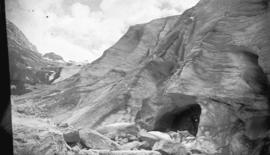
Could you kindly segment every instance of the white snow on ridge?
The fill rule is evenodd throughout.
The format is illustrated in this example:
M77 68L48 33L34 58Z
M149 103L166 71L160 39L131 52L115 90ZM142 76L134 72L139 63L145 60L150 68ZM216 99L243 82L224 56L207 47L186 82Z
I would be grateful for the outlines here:
M49 81L53 80L55 76L56 72L54 71L50 71L53 72L49 77Z
M68 67L64 67L61 71L59 78L56 79L53 83L54 83L65 80L66 79L72 76L80 71L81 67L77 66L66 66Z

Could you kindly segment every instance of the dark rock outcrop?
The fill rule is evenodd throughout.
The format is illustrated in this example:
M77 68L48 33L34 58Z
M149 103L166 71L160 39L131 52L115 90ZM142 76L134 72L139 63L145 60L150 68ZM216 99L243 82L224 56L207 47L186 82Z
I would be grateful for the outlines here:
M270 43L270 33L268 29L270 25L270 17L269 1L265 0L201 0L196 6L186 11L181 15L154 20L146 24L137 25L130 27L126 34L113 46L104 52L103 56L89 65L84 67L81 72L70 78L47 89L15 99L16 105L14 109L34 107L38 106L43 108L35 109L35 114L24 112L25 115L38 117L45 116L56 122L64 122L79 128L88 128L95 129L110 124L123 122L128 123L134 123L140 128L148 130L159 130L163 132L167 130L187 130L197 138L190 144L192 149L205 154L234 155L254 155L269 154L269 115Z
M63 137L66 142L66 143L71 145L73 144L80 143L80 140L79 131L75 130L70 130L72 131L67 131L63 133Z

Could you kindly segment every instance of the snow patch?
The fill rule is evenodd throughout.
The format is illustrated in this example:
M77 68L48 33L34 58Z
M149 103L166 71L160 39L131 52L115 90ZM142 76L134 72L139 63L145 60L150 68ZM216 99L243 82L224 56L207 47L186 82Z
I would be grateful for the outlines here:
M49 77L49 81L53 80L56 74L56 72L55 71L51 71L52 73Z
M160 139L167 140L168 141L172 141L172 140L169 134L157 131L149 131L148 133Z

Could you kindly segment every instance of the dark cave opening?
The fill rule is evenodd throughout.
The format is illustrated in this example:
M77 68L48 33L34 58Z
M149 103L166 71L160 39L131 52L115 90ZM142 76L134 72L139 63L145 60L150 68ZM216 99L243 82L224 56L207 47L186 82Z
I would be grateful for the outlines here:
M201 108L200 105L196 104L195 104L185 107L177 108L172 111L168 112L164 114L159 118L155 124L154 129L154 130L163 132L174 131L176 132L177 130L182 131L186 130L190 132L189 133L195 136L196 136L198 129L199 121L201 112Z

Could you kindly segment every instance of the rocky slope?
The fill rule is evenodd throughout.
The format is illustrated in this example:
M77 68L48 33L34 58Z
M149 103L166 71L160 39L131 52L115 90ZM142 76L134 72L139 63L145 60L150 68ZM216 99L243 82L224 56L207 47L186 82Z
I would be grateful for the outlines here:
M8 42L9 60L10 76L11 86L11 90L12 94L19 94L17 95L23 94L29 91L25 86L25 84L51 84L54 80L58 78L61 71L61 67L54 63L50 62L43 58L41 54L37 50L36 48L14 24L7 19L7 36Z
M89 65L84 67L79 73L61 82L38 91L15 98L12 110L15 147L18 154L22 149L31 148L34 153L41 151L54 152L75 150L81 154L180 154L204 154L227 155L263 155L270 154L269 126L269 105L270 53L270 33L268 29L270 22L269 1L265 0L202 0L194 7L186 11L181 15L154 20L146 24L137 25L130 27L126 34L113 46L104 52L103 56ZM71 141L59 136L60 144L54 143L48 147L43 147L35 145L32 138L24 138L24 133L31 129L31 123L18 124L17 118L43 122L44 118L49 121L46 126L52 127L61 134L66 132L69 127L78 132L77 140ZM94 139L106 142L107 151L92 144ZM170 140L175 134L180 136L182 140ZM39 137L41 133L37 130L31 134ZM131 150L135 148L142 152L130 151L122 153L127 149ZM41 134L47 137L52 136L53 132ZM187 135L192 138L185 139L182 135ZM153 150L148 153L143 150ZM134 135L133 139L127 135ZM65 141L69 145L64 147ZM22 143L21 139L26 139Z

